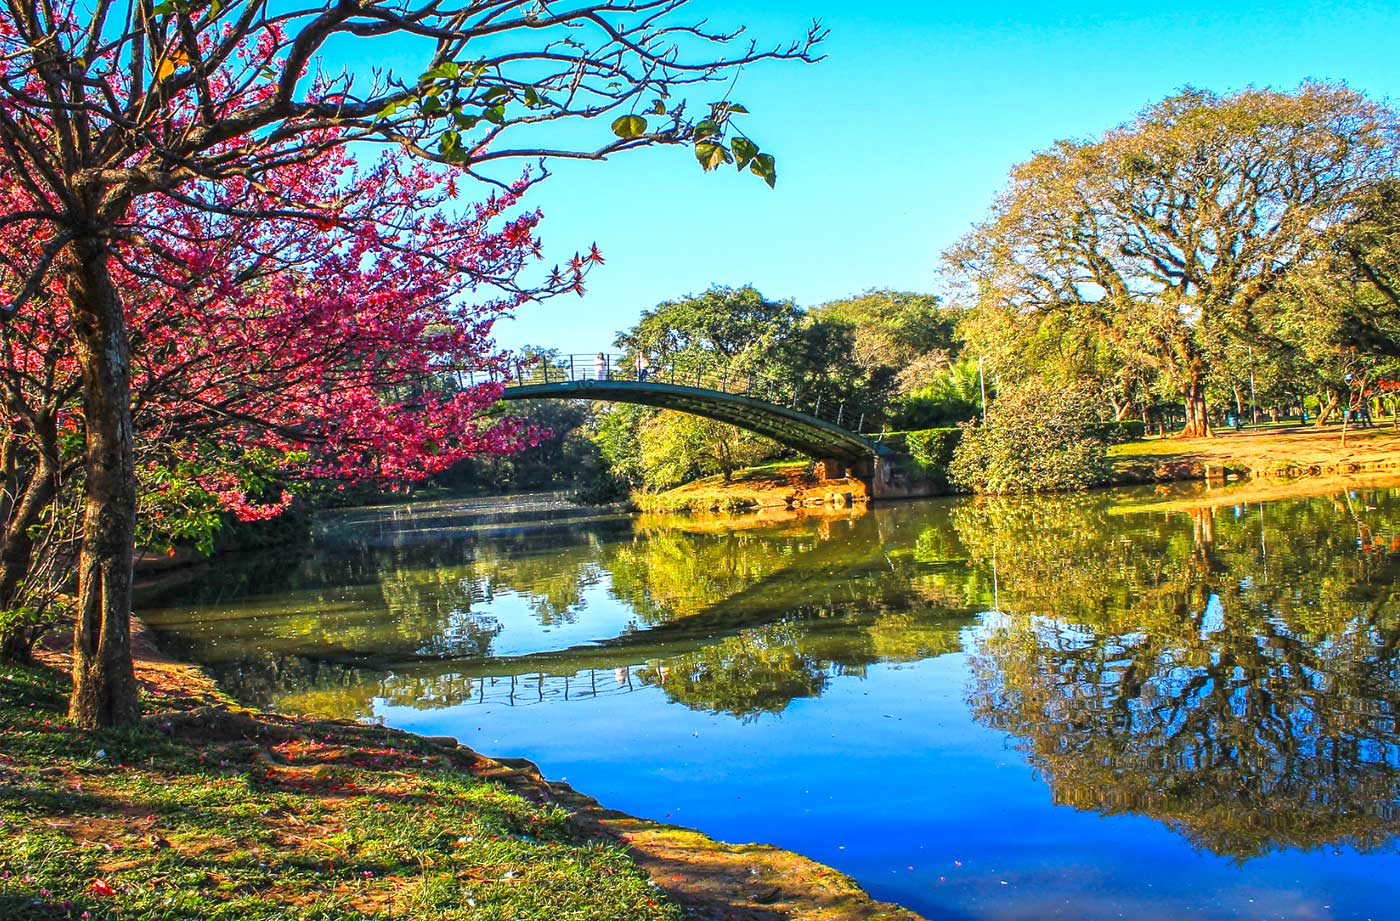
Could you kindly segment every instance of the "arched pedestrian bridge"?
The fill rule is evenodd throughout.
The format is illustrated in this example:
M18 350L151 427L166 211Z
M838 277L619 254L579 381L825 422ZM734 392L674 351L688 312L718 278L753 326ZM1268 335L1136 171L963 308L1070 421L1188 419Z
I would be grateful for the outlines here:
M502 395L502 400L577 399L633 403L690 413L728 423L770 438L787 447L818 459L836 459L857 464L888 452L886 448L859 433L865 420L840 401L802 393L800 388L757 374L732 370L716 364L676 361L656 366L615 354L541 356L512 364Z

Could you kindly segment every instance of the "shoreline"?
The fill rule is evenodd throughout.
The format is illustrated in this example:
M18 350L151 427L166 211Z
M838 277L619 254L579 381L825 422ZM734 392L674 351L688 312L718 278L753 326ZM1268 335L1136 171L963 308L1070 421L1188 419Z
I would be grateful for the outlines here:
M329 744L368 754L402 749L417 752L422 761L450 765L542 807L563 809L574 832L593 844L620 846L638 869L688 918L716 921L921 921L921 916L900 906L875 900L849 876L793 852L768 845L721 843L695 830L636 817L606 807L565 783L546 779L532 762L522 758L488 757L448 737L434 737L348 720L328 720L267 712L243 707L227 695L201 667L166 656L158 647L149 628L133 616L132 640L138 680L144 696L143 728L155 727L172 741L190 746L212 739L231 738L257 746L253 762L270 777L305 769L316 780L326 772L301 753L296 761L281 752L286 743ZM38 664L66 675L69 656L54 645L63 638L60 630L37 653Z
M1185 439L1167 436L1116 444L1109 447L1110 477L1092 490L1198 481L1210 483L1225 481L1287 482L1358 475L1400 474L1400 431L1388 426L1348 431L1349 444L1344 448L1340 445L1340 429L1297 426L1223 432L1211 438ZM698 479L661 493L633 498L644 513L682 514L697 517L731 516L737 519L786 509L814 515L845 513L849 508L906 499L871 500L864 484L857 480L820 481L805 472L806 464L789 462L737 470L728 484L717 475ZM942 494L920 498L941 498L973 495L950 488Z

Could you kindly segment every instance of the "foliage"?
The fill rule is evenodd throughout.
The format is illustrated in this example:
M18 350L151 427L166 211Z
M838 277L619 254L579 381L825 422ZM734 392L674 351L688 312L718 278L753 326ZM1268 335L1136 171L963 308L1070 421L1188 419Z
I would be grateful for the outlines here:
M1100 337L1111 353L1151 366L1184 403L1188 435L1209 435L1205 388L1214 353L1252 327L1259 302L1328 244L1328 234L1351 216L1359 193L1373 183L1395 175L1398 152L1394 113L1344 86L1305 84L1294 93L1249 89L1226 97L1191 88L1146 108L1134 121L1089 142L1062 141L1014 170L989 219L948 254L948 262L967 299L994 315L1023 337L1045 321Z
M899 400L894 410L896 423L901 429L912 429L953 426L977 417L982 403L981 388L977 362L969 357L949 365L931 377L926 385L908 393ZM988 397L995 396L995 389L988 387Z
M989 407L986 424L965 426L948 472L959 487L981 493L1012 493L1085 489L1103 483L1108 475L1107 452L1093 398L1085 392L1052 387L1034 378L1003 388L1000 397Z
M1103 423L1095 430L1098 436L1108 444L1115 444L1143 439L1146 434L1146 426L1141 420L1124 420L1116 422Z
M927 429L908 432L905 437L908 452L920 466L928 470L934 469L943 470L948 467L966 429L956 427Z
M713 360L735 371L767 371L776 362L785 340L800 321L801 311L792 300L769 300L751 285L735 288L716 285L701 293L663 302L643 312L637 323L629 330L618 334L614 345L625 350L629 358L641 354L660 364L682 359Z
M935 295L879 289L842 299L828 302L811 309L815 320L847 325L854 330L853 356L856 362L871 373L883 370L894 375L899 393L909 393L931 385L935 376L947 366L957 352L955 330L960 311L943 307Z
M845 426L875 428L887 402L893 374L884 368L872 372L856 361L854 328L801 310L791 301L772 301L750 285L739 288L715 286L700 294L664 302L645 312L635 327L619 334L615 343L626 352L625 364L642 355L652 364L714 369L723 374L748 374L773 384L780 392L799 395L802 406L839 412ZM711 420L646 409L613 407L600 414L593 435L614 476L639 488L664 489L712 472L727 476L739 468L783 455L783 449L766 438Z
M515 452L483 454L461 460L450 469L433 477L431 482L455 491L467 490L497 492L568 486L590 478L603 462L597 446L586 434L592 416L588 404L580 400L517 401L502 413L519 422L524 430L533 434L528 449Z
M702 476L718 473L727 481L735 471L770 459L783 453L783 448L770 440L725 423L694 415L663 410L643 422L638 430L643 486L652 491L661 491Z
M654 411L636 404L617 403L608 406L594 415L591 436L607 466L608 475L639 489L647 478L640 442L640 430L644 422L653 416Z

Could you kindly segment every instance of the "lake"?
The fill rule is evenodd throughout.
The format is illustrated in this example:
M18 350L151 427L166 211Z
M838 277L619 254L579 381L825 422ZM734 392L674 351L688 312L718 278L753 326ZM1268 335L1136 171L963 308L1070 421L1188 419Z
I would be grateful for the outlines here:
M608 806L737 842L763 841L800 852L852 875L877 897L902 903L932 919L1400 919L1400 485L1359 481L1282 499L1253 484L1211 489L1197 485L1025 500L931 500L814 514L709 520L602 515L534 499L424 504L348 511L321 518L309 548L221 560L146 588L137 607L169 652L206 664L229 691L250 705L374 721L432 735L450 735L488 755L525 757Z

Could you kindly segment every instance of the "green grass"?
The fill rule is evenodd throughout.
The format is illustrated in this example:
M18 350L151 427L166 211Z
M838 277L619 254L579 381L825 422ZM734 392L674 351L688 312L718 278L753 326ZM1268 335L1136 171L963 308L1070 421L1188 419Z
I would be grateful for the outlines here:
M559 806L537 803L472 772L472 754L380 728L338 723L309 723L207 710L153 717L143 729L86 734L63 725L65 679L47 669L0 666L0 919L327 919L408 918L477 919L677 919L681 916L618 847L581 836Z

